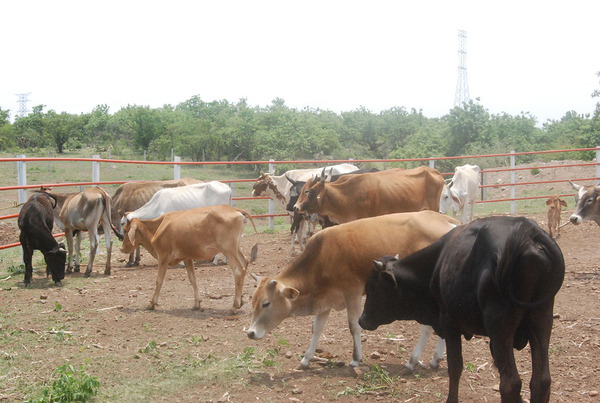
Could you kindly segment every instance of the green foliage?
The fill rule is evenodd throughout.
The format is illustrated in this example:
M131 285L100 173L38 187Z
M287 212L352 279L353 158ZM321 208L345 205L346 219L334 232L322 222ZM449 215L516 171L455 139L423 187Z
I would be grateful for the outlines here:
M100 383L97 377L90 376L85 371L83 365L77 371L72 364L67 363L57 368L52 375L52 382L51 386L44 387L41 392L40 397L30 400L30 402L38 403L63 402L85 402L97 395L100 387Z

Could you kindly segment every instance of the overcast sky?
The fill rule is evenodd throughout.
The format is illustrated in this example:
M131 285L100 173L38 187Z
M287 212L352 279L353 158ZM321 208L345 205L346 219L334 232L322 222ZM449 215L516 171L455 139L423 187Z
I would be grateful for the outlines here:
M480 97L480 103L492 113L530 112L542 123L549 119L560 119L568 110L592 114L599 99L590 96L600 85L596 72L600 71L600 1L512 1L377 1L277 0L147 1L109 0L91 1L3 0L0 18L1 49L0 78L0 108L18 112L17 93L30 93L28 107L42 104L58 112L89 113L98 104L108 104L112 113L129 104L155 107L182 102L197 94L205 101L228 99L231 103L245 97L251 106L268 106L275 97L283 98L289 107L326 109L338 113L364 107L375 113L396 106L421 109L426 117L441 117L453 107L458 71L458 29L467 30L467 74L471 98Z

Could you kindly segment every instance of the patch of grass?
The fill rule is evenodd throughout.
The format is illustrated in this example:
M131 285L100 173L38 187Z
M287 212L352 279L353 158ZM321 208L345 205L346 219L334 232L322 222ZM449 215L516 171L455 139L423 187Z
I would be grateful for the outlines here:
M376 364L372 364L368 372L364 374L361 382L357 383L356 387L345 386L345 389L337 393L336 397L338 398L344 396L356 396L363 395L369 392L387 389L391 389L389 393L393 393L396 380L396 378L390 376L388 372Z
M84 365L77 370L72 364L66 363L55 370L51 377L52 382L50 386L43 387L39 395L28 401L34 403L67 402L75 402L73 401L85 402L96 396L100 388L100 383L97 377L91 376L85 372Z

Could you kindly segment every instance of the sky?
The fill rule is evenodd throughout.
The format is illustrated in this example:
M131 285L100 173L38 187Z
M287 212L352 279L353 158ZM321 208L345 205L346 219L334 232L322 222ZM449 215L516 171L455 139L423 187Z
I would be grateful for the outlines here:
M559 119L572 110L580 114L592 114L599 99L590 97L600 84L600 0L544 1L454 1L450 0L394 1L313 0L293 1L233 0L191 1L75 0L4 0L0 17L0 109L10 109L13 118L18 109L17 94L28 93L28 108L43 104L46 110L78 114L90 112L98 105L107 104L113 114L126 105L161 107L166 104L175 105L197 95L204 101L227 100L234 103L243 98L252 106L266 107L277 97L293 108L318 108L339 113L363 107L375 113L395 107L421 110L426 117L442 117L453 107L458 75L458 30L466 30L466 68L470 95L493 114L530 112L541 123Z

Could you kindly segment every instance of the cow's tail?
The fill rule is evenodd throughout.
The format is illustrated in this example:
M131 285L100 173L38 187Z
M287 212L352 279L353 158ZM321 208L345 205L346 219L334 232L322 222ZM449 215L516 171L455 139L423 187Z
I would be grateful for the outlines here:
M111 221L112 214L111 213L111 201L110 197L103 189L99 188L102 194L102 200L104 211L107 215L108 223L116 237L120 240L123 241L123 235L119 233ZM103 220L105 219L104 217Z
M525 309L534 309L543 305L556 295L562 285L565 270L564 259L559 247L544 231L534 227L535 224L523 221L511 229L502 254L497 263L495 278L500 290L514 303L518 306ZM515 291L523 277L527 277L531 280L535 279L536 284L527 287L531 290L540 290L535 299L530 301L522 301L515 295Z
M238 208L232 207L242 214L245 218L250 220L254 229L255 233L259 233L258 232L252 217L247 211Z

